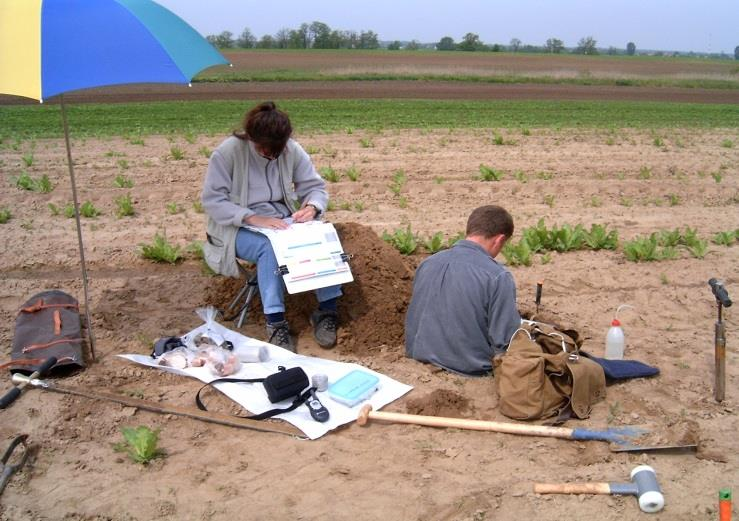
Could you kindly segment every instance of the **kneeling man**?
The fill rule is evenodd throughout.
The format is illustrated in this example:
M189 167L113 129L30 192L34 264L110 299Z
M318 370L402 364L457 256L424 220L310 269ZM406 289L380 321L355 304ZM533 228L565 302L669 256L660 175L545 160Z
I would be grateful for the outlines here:
M436 253L421 263L415 275L412 297L407 313L405 328L407 356L458 373L475 376L488 375L492 370L492 357L505 351L512 335L520 327L521 319L517 309L515 284L510 272L494 260L513 233L514 227L512 216L500 206L488 205L475 209L468 218L465 239L457 242L452 248Z

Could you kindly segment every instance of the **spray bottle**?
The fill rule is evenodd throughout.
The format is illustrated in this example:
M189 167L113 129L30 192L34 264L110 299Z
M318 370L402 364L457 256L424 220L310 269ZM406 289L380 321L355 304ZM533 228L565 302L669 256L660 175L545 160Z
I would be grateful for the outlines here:
M623 359L625 347L625 336L620 322L617 317L621 309L626 308L634 309L633 306L623 304L618 307L611 323L611 326L606 335L605 358L613 360L619 360Z

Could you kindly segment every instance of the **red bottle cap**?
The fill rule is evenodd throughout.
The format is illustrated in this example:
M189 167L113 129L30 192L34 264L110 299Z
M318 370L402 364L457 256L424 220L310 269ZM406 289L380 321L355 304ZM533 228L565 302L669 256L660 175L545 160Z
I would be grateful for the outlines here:
M611 326L618 327L621 325L620 321L618 319L614 318L611 323Z

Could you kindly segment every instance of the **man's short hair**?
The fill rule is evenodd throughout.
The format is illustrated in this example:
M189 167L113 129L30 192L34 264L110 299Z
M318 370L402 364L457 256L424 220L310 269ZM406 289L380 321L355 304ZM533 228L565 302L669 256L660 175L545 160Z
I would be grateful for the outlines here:
M473 210L468 219L466 229L466 236L473 236L478 235L488 239L493 236L503 234L507 239L513 235L514 229L513 217L502 207L494 205L484 205Z

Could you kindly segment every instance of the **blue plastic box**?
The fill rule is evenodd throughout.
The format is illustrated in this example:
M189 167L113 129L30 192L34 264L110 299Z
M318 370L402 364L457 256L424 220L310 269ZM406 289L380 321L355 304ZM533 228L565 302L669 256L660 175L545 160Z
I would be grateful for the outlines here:
M354 370L349 373L328 387L328 394L332 399L349 407L353 407L371 396L379 387L379 378L372 374L359 370Z

